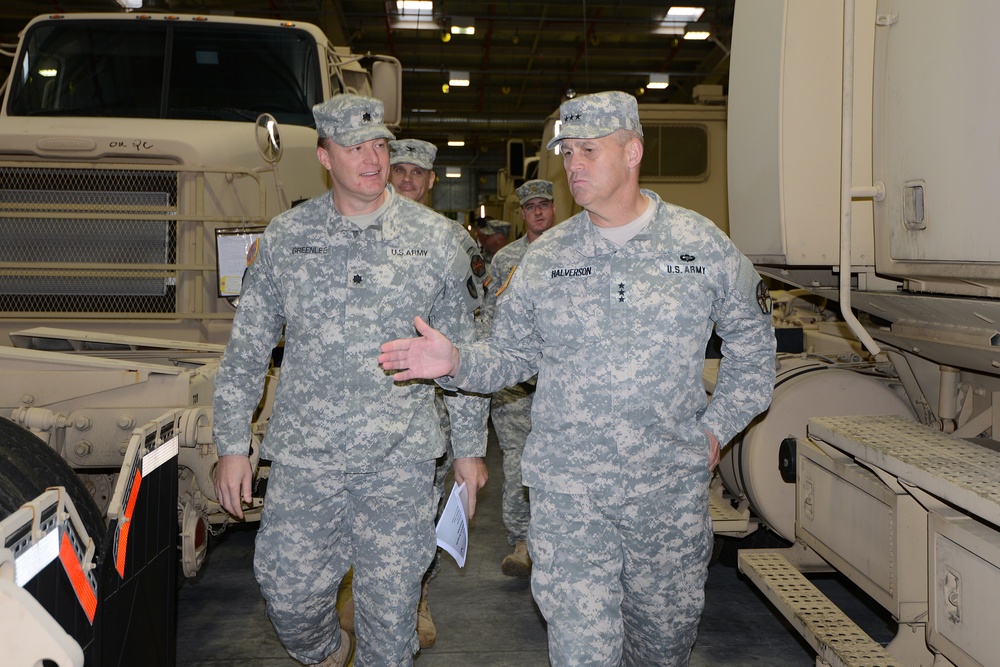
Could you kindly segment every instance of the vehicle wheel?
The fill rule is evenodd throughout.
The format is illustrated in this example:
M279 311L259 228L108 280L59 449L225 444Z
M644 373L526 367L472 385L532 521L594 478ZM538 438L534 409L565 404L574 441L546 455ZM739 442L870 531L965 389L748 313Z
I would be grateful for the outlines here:
M37 436L7 419L0 417L0 460L4 461L0 468L0 519L5 518L50 487L63 486L67 491L87 532L98 546L102 543L106 530L104 519L95 502L83 482L66 461Z

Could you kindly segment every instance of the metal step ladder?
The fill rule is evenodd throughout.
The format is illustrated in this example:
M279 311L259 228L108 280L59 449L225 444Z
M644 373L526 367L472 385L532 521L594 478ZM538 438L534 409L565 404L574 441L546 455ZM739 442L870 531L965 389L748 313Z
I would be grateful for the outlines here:
M902 663L893 658L885 648L872 639L810 582L779 552L763 550L740 550L738 560L739 568L765 595L816 651L819 659L834 667L902 667Z

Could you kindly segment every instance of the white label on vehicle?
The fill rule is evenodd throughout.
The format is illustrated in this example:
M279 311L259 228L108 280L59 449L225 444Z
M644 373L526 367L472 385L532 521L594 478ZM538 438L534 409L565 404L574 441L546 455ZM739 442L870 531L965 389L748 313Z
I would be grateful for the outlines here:
M59 532L58 528L53 528L43 538L24 550L15 558L15 583L21 588L32 579L59 555Z
M142 463L142 476L145 477L161 465L178 455L178 436L174 436L147 454L143 456Z

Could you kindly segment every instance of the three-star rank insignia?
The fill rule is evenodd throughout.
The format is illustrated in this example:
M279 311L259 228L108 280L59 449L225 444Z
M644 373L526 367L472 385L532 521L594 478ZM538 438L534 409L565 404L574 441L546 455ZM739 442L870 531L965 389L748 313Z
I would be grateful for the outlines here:
M563 122L570 122L579 121L582 116L579 112L575 114L568 114L563 118Z
M773 306L772 298L766 285L763 280L760 280L757 285L756 290L756 298L762 314L769 314L772 312Z

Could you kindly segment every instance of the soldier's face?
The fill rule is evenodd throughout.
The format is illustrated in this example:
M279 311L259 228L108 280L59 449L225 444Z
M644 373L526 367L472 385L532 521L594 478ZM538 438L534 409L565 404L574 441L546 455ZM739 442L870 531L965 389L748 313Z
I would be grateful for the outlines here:
M521 208L522 217L525 223L526 231L530 242L553 226L555 218L555 202L542 197L529 199Z
M404 163L398 163L391 166L389 180L398 193L420 203L425 204L428 192L432 189L435 181L435 172L431 170L426 170L416 165Z
M317 156L331 176L335 200L339 197L366 199L380 197L385 188L388 176L389 158L387 139L379 138L352 146L344 147L330 141L317 149Z
M627 147L628 143L623 146L613 134L604 137L593 139L564 139L561 144L568 185L575 200L579 205L589 210L593 207L600 208L601 203L610 198L629 181L630 175Z

